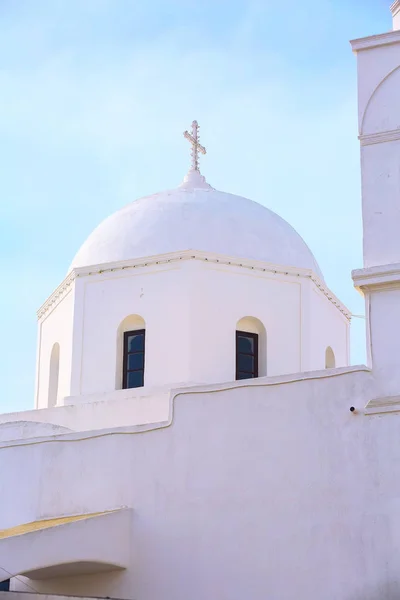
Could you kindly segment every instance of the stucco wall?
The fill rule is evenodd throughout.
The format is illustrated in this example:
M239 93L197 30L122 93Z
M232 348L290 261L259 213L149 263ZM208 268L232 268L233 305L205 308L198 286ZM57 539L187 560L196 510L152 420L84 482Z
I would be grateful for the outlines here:
M57 433L59 428L66 428L72 431L84 431L97 430L115 427L142 425L167 421L169 417L171 389L153 389L151 394L146 393L144 388L121 390L115 391L111 394L97 394L85 397L85 402L81 402L82 397L66 397L66 405L53 408L27 411L20 413L7 413L0 415L0 443L5 440L12 439L39 437Z
M357 54L358 88L358 103L359 125L360 133L364 132L363 124L365 115L371 98L380 85L390 73L396 69L400 65L398 46L395 44L385 45L379 43L368 49L364 49ZM395 118L395 112L392 116Z
M400 210L398 201L400 185L400 174L398 166L400 157L400 149L399 130L400 120L398 108L400 101L400 39L393 39L389 45L383 36L373 44L366 39L365 46L357 53L358 75L358 92L359 126L361 138L361 168L362 174L364 267L400 262L400 238L397 233L400 226Z
M218 598L237 600L248 597L258 600L269 598L308 600L393 600L400 587L400 557L398 553L400 478L400 449L396 416L364 417L363 408L377 393L372 375L367 370L315 379L311 377L278 385L232 385L230 390L213 387L176 397L173 423L165 429L136 434L107 435L79 442L59 437L60 441L0 449L0 467L8 483L3 492L0 527L58 515L99 511L125 506L134 508L134 549L131 568L127 572L35 582L35 589L48 593L99 595L144 600L161 597L167 600Z
M397 10L399 11L395 13L393 19L393 29L396 30L400 30L400 10Z
M191 381L208 383L235 380L235 335L237 323L246 316L258 319L266 329L266 357L267 361L266 374L270 376L301 371L301 288L302 282L300 278L262 273L242 269L202 263L193 264L191 275L191 297L190 306L191 312L190 325L192 334L190 350L191 360Z
M400 172L398 167L400 160L400 139L389 142L369 145L361 148L363 209L363 221L364 267L400 262L400 237L398 233L400 226L400 205L398 201L400 186Z
M369 322L371 327L370 336L372 361L375 373L379 376L385 391L385 395L394 395L399 393L400 387L399 359L400 355L400 327L398 326L400 303L400 291L399 286L393 286L393 289L372 291L369 298Z
M365 295L366 307L367 342L368 360L374 370L375 376L379 377L382 395L398 395L400 387L398 360L400 349L399 335L400 229L400 118L399 114L400 92L400 31L379 35L353 41L353 48L357 53L359 117L360 128L363 220L363 236L364 268L353 271L353 279L359 290ZM394 3L391 10L397 9Z
M338 312L328 299L313 285L311 296L311 309L312 315L311 326L309 331L311 360L313 369L321 369L325 368L325 355L327 347L331 347L334 353L336 367L343 367L349 365L349 324L346 318Z
M178 264L125 274L124 271L85 278L83 293L76 301L84 303L82 327L83 331L82 336L77 335L74 351L79 353L77 346L82 343L81 354L82 358L79 394L90 394L113 391L116 387L117 331L120 324L128 315L139 315L145 321L146 337L145 372L145 387L159 386L178 381L189 381L189 361L187 349L189 345L189 299L188 280L184 277L186 265L182 266ZM119 368L122 378L122 364Z
M50 363L52 349L55 343L58 343L60 347L58 385L58 402L60 403L64 397L70 395L73 327L74 297L74 288L72 287L63 297L61 301L51 310L39 320L38 329L38 348L35 404L37 408L44 408L48 406L49 398Z
M48 399L48 355L54 340L61 339L60 394L81 397L112 392L122 386L122 336L118 332L127 317L135 318L146 329L145 387L148 392L159 387L230 381L235 379L235 334L237 323L245 317L257 319L266 332L265 350L259 353L267 358L260 374L277 375L321 368L320 361L312 359L310 330L312 323L322 337L330 337L329 332L334 330L346 340L346 331L335 324L345 320L337 307L324 298L330 306L323 314L314 308L309 290L316 286L310 279L311 272L298 272L289 268L287 273L256 263L256 267L221 264L216 260L190 260L190 255L184 260L175 259L165 264L154 264L127 269L119 268L89 275L81 274L75 281L73 307L71 292L42 322L40 345L40 407L46 406Z

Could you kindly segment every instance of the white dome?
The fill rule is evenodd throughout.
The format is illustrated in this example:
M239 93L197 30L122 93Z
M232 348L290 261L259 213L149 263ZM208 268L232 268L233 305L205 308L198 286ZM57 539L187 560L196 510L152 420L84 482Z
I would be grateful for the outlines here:
M216 190L207 184L198 171L191 171L180 186L176 189L155 194L134 201L104 220L91 234L75 256L70 269L94 265L128 260L186 250L207 251L245 259L253 259L278 265L311 269L322 278L322 274L312 253L301 237L286 221L264 206L245 198Z

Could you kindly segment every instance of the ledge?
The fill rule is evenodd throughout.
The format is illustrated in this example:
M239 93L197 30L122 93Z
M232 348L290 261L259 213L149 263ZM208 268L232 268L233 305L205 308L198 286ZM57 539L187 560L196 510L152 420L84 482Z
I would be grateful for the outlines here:
M79 432L91 432L91 436L102 430L123 427L127 424L131 426L144 425L161 422L168 419L169 412L171 385L162 390L155 388L139 388L147 392L140 394L135 393L138 388L133 388L129 390L117 390L112 393L94 395L89 402L87 396L75 397L77 404L69 404L48 408L34 409L17 413L7 413L0 416L0 449L5 445L17 441L21 442L39 438L52 438Z
M142 424L118 426L109 425L103 428L79 430L68 433L60 433L52 435L34 437L20 440L16 439L0 442L0 449L14 447L27 446L48 443L61 443L76 442L113 435L135 435L167 428L173 423L174 415L174 406L176 398L183 395L224 392L240 388L266 387L265 388L281 385L289 385L316 380L325 380L360 373L371 374L371 369L364 365L357 365L312 371L276 376L262 377L250 380L241 380L229 382L189 386L171 390L167 408L169 414L165 420L153 421ZM42 410L48 412L72 408L68 406ZM29 411L32 415L39 411ZM125 418L125 423L130 421Z
M372 400L366 405L365 410L365 416L380 414L396 413L400 413L400 396L393 396L389 397L376 398Z
M386 265L369 267L352 271L352 276L355 287L359 290L368 289L372 289L376 291L400 287L400 262Z
M307 371L290 374L262 377L246 380L238 380L231 382L207 384L193 386L172 390L173 399L180 395L186 394L199 393L220 392L240 388L263 387L268 387L286 384L292 384L314 380L327 379L350 374L362 372L371 373L371 369L365 365L352 365L350 366L340 367L311 371Z
M359 136L360 146L366 146L373 145L382 143L396 141L400 139L400 129L395 129L397 130L392 130L375 133L367 134L363 134Z
M36 580L124 569L129 566L131 538L130 523L132 512L128 509L120 509L113 511L81 515L44 520L24 524L0 531L0 581L20 575Z
M351 46L354 53L361 51L383 46L400 43L400 30L392 31L387 33L361 38L350 41Z

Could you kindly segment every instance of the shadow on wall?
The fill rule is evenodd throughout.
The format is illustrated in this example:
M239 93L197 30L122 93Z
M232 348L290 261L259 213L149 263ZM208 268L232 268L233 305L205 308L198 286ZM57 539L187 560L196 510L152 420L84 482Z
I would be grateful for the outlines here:
M49 408L56 406L58 397L59 370L60 356L60 345L56 342L53 346L50 359L49 380L48 405Z

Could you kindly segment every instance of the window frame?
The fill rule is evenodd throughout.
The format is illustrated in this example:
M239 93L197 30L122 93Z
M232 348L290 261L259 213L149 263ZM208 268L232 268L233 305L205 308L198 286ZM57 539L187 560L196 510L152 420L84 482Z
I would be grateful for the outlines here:
M0 592L10 592L10 579L6 579L8 580L2 580L4 581L0 582Z
M259 377L259 334L257 333L236 330L236 338L235 336L236 344L235 352L236 366L236 371L235 375L236 381L244 381L247 379L254 379ZM248 356L254 356L254 373L252 376L245 379L239 379L238 374L245 371L239 371L239 355L244 353L240 353L238 349L238 339L241 337L246 337L254 339L254 353L249 353Z
M146 329L141 329L139 330L133 330L124 332L123 345L123 362L122 385L122 389L135 389L139 388L144 387L145 361L146 335ZM128 358L130 354L135 354L135 352L128 352L128 340L131 335L143 335L143 351L139 351L136 353L143 352L143 369L128 369ZM128 382L128 372L143 372L143 385L130 388L127 384Z

